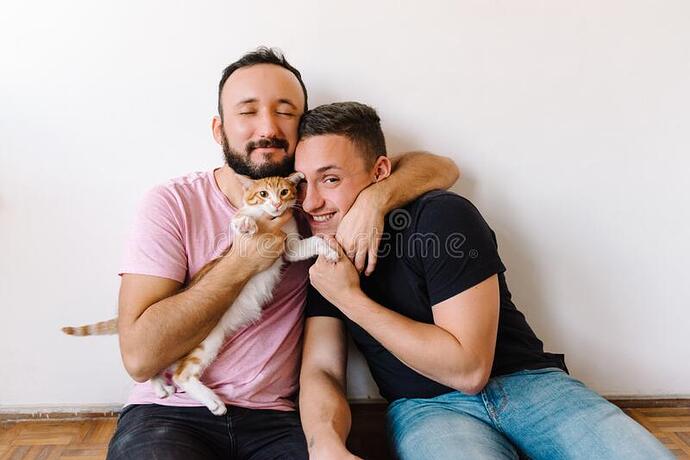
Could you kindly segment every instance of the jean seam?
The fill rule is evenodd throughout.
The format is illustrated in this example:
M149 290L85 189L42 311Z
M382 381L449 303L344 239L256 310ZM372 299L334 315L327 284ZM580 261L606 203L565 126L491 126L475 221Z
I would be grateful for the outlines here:
M502 434L506 434L501 424L499 417L499 413L504 409L507 404L507 396L502 386L499 382L495 381L491 383L499 387L501 397L497 408L492 401L487 391L483 390L481 393L482 401L492 422L497 430Z
M500 381L501 380L496 380L494 383L497 385L500 390L500 395L501 395L499 407L497 409L497 413L499 413L503 411L508 404L508 397L504 387Z
M233 425L231 417L231 413L229 409L225 416L226 426L228 436L229 450L229 458L233 458L236 457L236 452L237 446L236 446L232 431L233 431Z

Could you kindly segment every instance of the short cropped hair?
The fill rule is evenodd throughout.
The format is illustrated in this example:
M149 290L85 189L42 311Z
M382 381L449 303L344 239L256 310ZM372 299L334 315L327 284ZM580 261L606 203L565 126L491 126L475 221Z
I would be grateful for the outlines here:
M380 119L374 108L358 102L339 102L319 106L305 113L301 120L299 131L300 139L321 135L340 135L346 137L359 148L368 167L373 166L378 156L386 156L385 138L380 125Z
M286 60L283 54L279 49L260 46L255 50L247 53L224 69L218 87L218 113L222 120L223 116L221 98L222 93L225 83L232 73L241 68L261 64L270 64L282 67L293 73L299 82L304 94L304 111L308 110L307 97L307 91L299 71Z

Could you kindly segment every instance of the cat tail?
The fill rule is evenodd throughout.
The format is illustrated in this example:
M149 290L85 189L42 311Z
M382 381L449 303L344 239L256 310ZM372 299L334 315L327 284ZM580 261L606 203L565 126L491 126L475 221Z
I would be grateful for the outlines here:
M62 330L67 335L79 336L102 335L110 335L117 334L118 331L117 326L117 317L106 321L103 321L92 324L75 327L63 327Z

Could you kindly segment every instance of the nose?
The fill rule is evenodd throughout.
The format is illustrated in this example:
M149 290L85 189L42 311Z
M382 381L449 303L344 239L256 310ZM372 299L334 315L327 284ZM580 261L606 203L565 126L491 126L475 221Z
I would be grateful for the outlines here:
M303 185L304 189L304 198L302 204L303 209L308 213L311 213L321 208L324 202L322 197L316 189L317 188L307 183Z
M281 135L279 127L277 121L276 116L272 112L268 111L264 111L262 115L259 118L259 122L257 129L257 133L260 137L264 137L268 138L280 136Z

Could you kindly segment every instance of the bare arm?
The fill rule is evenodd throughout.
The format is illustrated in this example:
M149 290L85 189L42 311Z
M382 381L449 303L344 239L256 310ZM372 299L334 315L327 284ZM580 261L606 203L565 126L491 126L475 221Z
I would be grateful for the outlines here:
M237 237L231 250L200 278L187 289L180 291L182 285L174 280L147 275L127 274L122 276L119 300L119 321L118 325L121 353L125 367L132 378L141 382L149 379L189 352L207 336L240 292L249 278L269 265L281 254L285 236L279 228L292 216L286 214L280 218L270 221L266 220L259 222L260 231L252 237Z
M446 189L453 185L459 177L459 170L451 159L425 152L411 152L391 158L392 172L389 177L371 185L360 193L352 206L339 225L336 238L360 273L366 268L366 275L371 274L375 268L379 243L384 224L384 216L393 210L403 206L426 192L436 189Z
M302 366L300 374L300 415L308 446L311 459L326 458L352 458L345 445L351 424L351 413L345 394L347 352L343 321L330 317L313 317L307 319L305 327Z
M471 288L433 306L434 325L413 320L380 305L369 298L360 290L357 272L348 259L342 258L336 265L320 259L310 268L311 283L322 295L347 316L363 328L401 361L419 373L435 381L468 394L476 394L484 387L490 375L494 355L498 324L499 302L499 292L497 276L492 276Z

